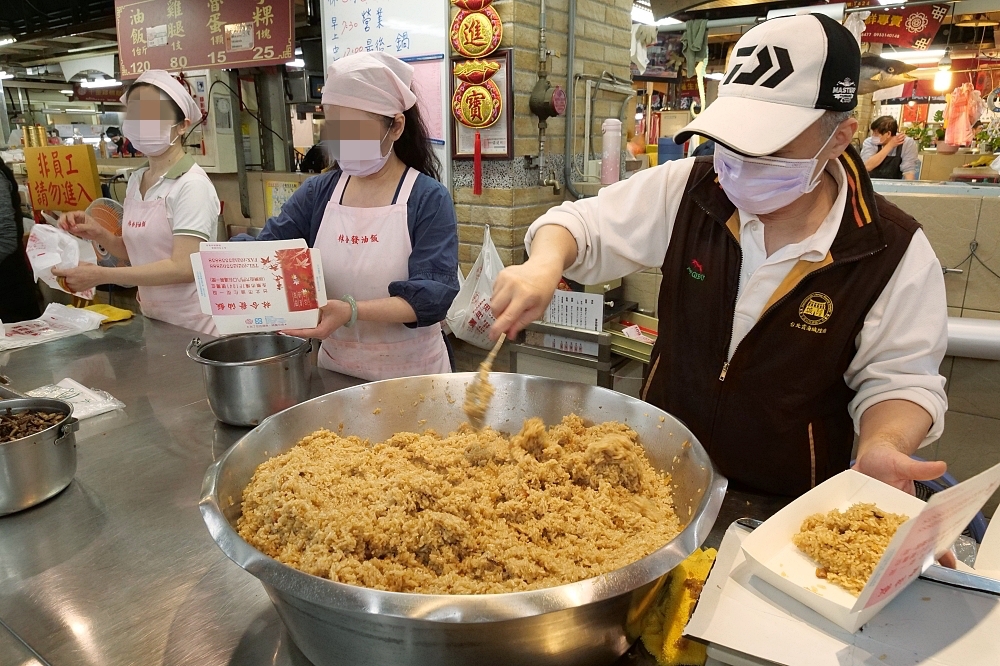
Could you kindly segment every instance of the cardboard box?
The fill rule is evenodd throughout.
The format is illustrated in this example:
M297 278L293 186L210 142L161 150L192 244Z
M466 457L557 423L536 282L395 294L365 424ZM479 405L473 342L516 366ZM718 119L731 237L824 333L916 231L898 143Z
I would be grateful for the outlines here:
M200 252L190 255L202 310L206 314L211 314L221 335L316 327L319 320L319 309L327 300L319 250L308 248L305 239L298 240L219 243L201 243Z
M850 632L856 632L948 549L989 497L1000 485L1000 464L975 477L935 495L926 503L908 494L853 470L842 472L798 498L757 528L741 545L747 561L756 576ZM804 519L815 513L826 513L833 509L845 510L855 503L874 503L880 510L907 515L911 518L900 526L860 595L855 597L842 588L815 575L817 564L794 546L792 538L799 530Z

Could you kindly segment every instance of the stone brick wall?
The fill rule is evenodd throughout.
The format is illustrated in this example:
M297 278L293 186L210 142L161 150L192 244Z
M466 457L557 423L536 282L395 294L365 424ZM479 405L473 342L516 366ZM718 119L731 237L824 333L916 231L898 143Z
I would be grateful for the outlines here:
M482 247L483 225L490 224L492 238L505 265L522 263L525 258L523 239L528 226L549 208L564 200L565 188L557 195L548 187L537 187L538 171L527 168L525 156L538 154L538 120L529 110L529 96L537 80L540 0L496 0L493 5L504 22L504 32L501 48L513 49L514 73L513 160L483 160L484 191L479 197L472 194L472 160L455 161L454 194L459 225L460 259L463 271L467 273ZM631 0L578 0L576 26L576 72L598 76L605 70L623 78L629 77L629 61ZM568 0L546 0L547 48L555 53L548 62L550 82L567 90ZM560 182L563 178L565 119L560 117L548 120L546 132L546 162L552 165ZM621 95L600 91L594 104L593 140L600 144L600 124L606 117L618 117L623 99ZM582 164L585 86L581 82L576 95L576 158Z

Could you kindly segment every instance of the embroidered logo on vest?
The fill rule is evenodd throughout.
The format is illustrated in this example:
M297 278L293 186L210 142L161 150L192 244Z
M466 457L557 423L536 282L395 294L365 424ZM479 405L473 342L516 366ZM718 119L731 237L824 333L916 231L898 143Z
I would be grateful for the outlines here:
M820 292L814 292L805 298L802 302L799 308L799 316L807 325L816 326L820 325L829 320L833 312L833 303L831 298L825 294Z
M705 277L702 264L696 259L692 259L689 266L686 269L688 274L693 278L699 281L704 281Z

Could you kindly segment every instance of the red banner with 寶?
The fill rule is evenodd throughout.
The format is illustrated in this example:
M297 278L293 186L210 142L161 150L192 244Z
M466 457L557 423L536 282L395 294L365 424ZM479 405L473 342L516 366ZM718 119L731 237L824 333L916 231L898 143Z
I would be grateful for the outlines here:
M203 0L196 2L177 0L115 0L121 79L133 79L151 68L174 71L210 68L233 68L285 63L293 59L294 9L292 0Z
M923 50L928 48L939 30L942 21L949 13L949 6L934 4L872 12L865 22L866 26L862 36L862 41L868 43L878 43Z

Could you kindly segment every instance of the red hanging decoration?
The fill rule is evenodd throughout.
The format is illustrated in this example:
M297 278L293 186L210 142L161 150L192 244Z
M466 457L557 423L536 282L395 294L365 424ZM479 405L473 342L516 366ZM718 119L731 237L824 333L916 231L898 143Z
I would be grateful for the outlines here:
M482 165L481 138L480 131L475 133L474 149L473 172L473 195L482 195Z

